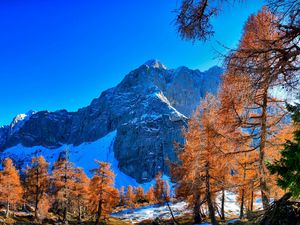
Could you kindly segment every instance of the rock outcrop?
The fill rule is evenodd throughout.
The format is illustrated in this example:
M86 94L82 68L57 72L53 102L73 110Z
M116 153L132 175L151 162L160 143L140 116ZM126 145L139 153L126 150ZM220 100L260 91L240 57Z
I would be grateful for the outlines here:
M168 69L162 64L156 60L150 60L125 76L121 83L115 87L104 91L99 98L94 99L89 106L80 109L76 112L69 112L62 110L51 112L46 111L34 112L17 116L9 126L0 127L0 152L19 144L29 147L34 146L44 146L48 148L56 148L64 144L71 144L78 145L82 143L94 141L117 129L117 135L114 145L115 156L119 161L119 166L122 171L135 178L140 182L150 181L158 171L168 172L167 160L177 160L173 145L174 141L183 142L182 133L182 128L187 126L187 119L199 103L201 98L205 96L206 92L216 93L219 85L222 68L214 67L205 72L181 67L177 69Z

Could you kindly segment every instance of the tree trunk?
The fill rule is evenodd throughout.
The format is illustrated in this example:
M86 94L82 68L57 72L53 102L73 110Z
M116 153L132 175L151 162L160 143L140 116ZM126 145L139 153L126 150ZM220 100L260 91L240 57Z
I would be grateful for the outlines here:
M78 203L78 221L81 225L82 220L81 222L82 212L82 208L79 202Z
M221 220L223 220L224 222L225 218L225 192L224 188L222 188L222 192L221 207Z
M240 214L239 218L242 219L244 215L244 210L245 194L245 185L246 177L247 163L245 162L243 166L243 181L241 201L240 210Z
M98 225L100 221L100 219L102 212L102 199L100 199L98 206L98 208L96 218L95 225Z
M65 224L69 223L67 221L67 206L64 207L63 216L63 223Z
M194 223L196 224L200 224L202 221L202 219L200 214L200 210L201 204L200 206L200 201L199 197L196 197L193 210Z
M214 225L219 225L219 224L216 219L215 215L215 211L211 196L210 183L209 166L207 162L206 167L206 197L208 205L210 220L211 218L211 224Z
M174 224L178 224L175 218L172 210L169 204L169 201L166 201L167 205L169 210Z
M6 213L5 217L7 218L8 217L10 212L9 213L10 209L10 204L11 203L7 202L7 206Z
M254 192L252 188L251 193L251 197L250 210L253 211L254 195Z
M266 181L266 174L265 161L264 163L265 157L265 147L267 135L267 111L268 97L267 90L266 88L264 95L263 93L263 98L261 122L261 135L259 153L259 165L260 179L261 199L262 197L263 208L266 209L268 208L269 204L268 189Z
M239 218L242 219L244 215L244 199L245 191L243 187L242 192L241 200L240 209L240 214Z
M36 188L35 199L35 208L34 215L36 222L38 219L38 211L39 195L39 185L38 187L39 181L39 174L38 174L39 172L37 168L36 173L36 185L35 190Z
M67 185L68 178L67 176L68 166L66 162L65 165L65 169L64 173L65 171L64 178L64 200L65 198L64 203L63 219L63 223L65 224L69 223L67 221L67 214L68 208L67 210L68 204L68 200Z

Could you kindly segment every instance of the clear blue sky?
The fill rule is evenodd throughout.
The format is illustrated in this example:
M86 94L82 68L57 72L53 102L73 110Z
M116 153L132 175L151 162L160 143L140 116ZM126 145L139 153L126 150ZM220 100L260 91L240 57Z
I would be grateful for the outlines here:
M99 96L102 91L117 84L130 71L149 59L156 58L168 67L173 68L183 65L204 70L213 65L220 63L216 56L214 49L221 50L218 41L232 48L238 43L244 23L248 16L261 8L263 1L259 0L246 1L233 7L229 6L223 9L219 17L214 20L216 35L209 43L193 43L181 40L177 33L173 23L176 15L173 11L178 7L179 0L68 0L1 0L0 5L0 125L9 124L16 114L24 113L30 110L42 110L47 109L52 111L63 108L72 111L89 104L92 99Z

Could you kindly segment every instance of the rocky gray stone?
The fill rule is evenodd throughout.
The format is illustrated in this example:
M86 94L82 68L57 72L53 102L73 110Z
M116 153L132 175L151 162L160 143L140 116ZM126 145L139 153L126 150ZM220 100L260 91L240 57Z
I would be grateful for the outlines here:
M105 91L88 106L80 109L76 112L69 112L62 110L51 112L46 111L34 112L17 116L10 125L0 128L0 151L19 144L29 147L41 145L50 148L56 148L64 144L71 144L78 145L84 142L94 141L117 129L117 135L114 145L115 156L119 162L120 169L127 174L135 178L140 182L145 182L151 180L159 170L168 173L167 160L176 161L177 157L174 151L174 141L183 142L182 133L182 128L187 126L188 118L207 92L216 93L219 85L222 68L214 67L205 72L181 67L177 69L168 69L157 60L150 60L125 76L119 85Z

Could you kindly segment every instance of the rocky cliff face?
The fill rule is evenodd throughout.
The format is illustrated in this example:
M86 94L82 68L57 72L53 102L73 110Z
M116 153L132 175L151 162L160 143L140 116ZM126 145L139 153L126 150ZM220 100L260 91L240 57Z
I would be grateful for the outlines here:
M26 115L22 114L16 117L10 126L0 127L0 151L21 144L28 147L35 146L44 146L48 148L57 148L64 144L71 144L78 145L82 143L95 141L112 131L117 130L117 135L114 144L114 150L115 156L119 162L119 166L122 171L141 182L150 181L158 171L168 172L168 167L165 162L169 159L173 161L177 159L173 146L174 141L183 142L181 131L187 124L187 119L203 97L208 92L216 93L220 81L221 69L216 66L207 71L191 70L185 67L181 67L177 69L168 69L156 60L151 60L129 73L119 85L103 92L100 97L93 100L89 106L80 109L76 112L68 112L64 110L53 112L44 111L38 112L31 112Z

